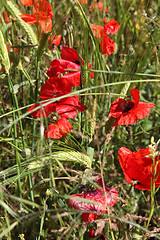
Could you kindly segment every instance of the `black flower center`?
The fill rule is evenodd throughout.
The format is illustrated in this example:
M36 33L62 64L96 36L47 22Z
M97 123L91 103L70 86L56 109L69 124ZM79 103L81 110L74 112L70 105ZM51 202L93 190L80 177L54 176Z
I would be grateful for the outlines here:
M129 111L134 107L134 103L132 102L126 102L125 105L124 103L122 107L123 111L122 109L123 113L125 113Z

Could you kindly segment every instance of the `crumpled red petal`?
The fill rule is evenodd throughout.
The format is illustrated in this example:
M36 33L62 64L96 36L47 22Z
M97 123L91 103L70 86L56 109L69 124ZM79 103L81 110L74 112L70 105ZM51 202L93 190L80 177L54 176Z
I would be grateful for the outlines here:
M114 188L108 189L110 188L105 187L106 194L105 192L104 194L104 189L98 189L87 191L89 192L74 194L70 196L74 197L76 198L68 199L68 203L74 208L83 211L89 211L98 212L96 213L87 213L83 212L82 215L82 220L85 222L87 222L95 220L101 213L105 213L107 208L107 205L114 206L116 202L118 197L118 193L116 189ZM85 201L85 199L94 201L98 203L99 204L94 203L90 203ZM101 185L101 179L98 179L96 183ZM83 201L80 200L83 199ZM75 199L78 198L80 199Z

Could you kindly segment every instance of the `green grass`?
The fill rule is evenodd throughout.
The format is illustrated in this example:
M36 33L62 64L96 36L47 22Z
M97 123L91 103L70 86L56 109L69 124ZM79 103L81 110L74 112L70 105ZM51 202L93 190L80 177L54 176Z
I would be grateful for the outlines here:
M71 96L74 92L87 107L87 110L70 120L73 128L71 132L59 140L53 139L46 140L42 131L52 122L57 113L51 114L48 118L35 119L27 112L28 108L39 101L40 88L47 80L46 73L52 60L60 57L60 47L50 51L46 45L49 34L45 34L41 40L41 35L37 33L37 26L24 23L18 16L20 12L32 14L32 8L22 5L20 0L16 1L15 6L11 0L0 0L0 34L0 63L6 70L0 70L1 103L0 130L0 217L0 239L23 239L24 233L24 239L66 239L83 240L87 239L86 232L97 228L104 224L102 231L108 239L160 239L160 227L159 218L160 212L159 203L160 195L159 190L155 193L136 189L125 181L124 176L118 160L118 151L121 146L134 151L148 147L152 135L157 143L159 138L160 98L160 77L159 58L160 20L159 16L160 6L160 1L137 0L133 1L104 1L110 12L108 20L115 19L121 26L117 34L110 37L116 42L116 51L110 56L103 55L99 47L99 40L95 38L90 27L89 23L103 26L104 11L100 12L97 8L89 12L89 5L80 5L78 0L70 1L49 1L52 6L54 15L52 19L53 23L52 34L56 35L62 34L63 44L76 49L87 63L91 63L94 71L94 79L90 79L90 71L84 66L82 70L84 85L72 90ZM94 184L91 178L103 172L104 182L110 187L117 187L119 198L115 206L110 209L108 213L101 215L96 221L85 224L81 221L81 212L70 207L67 200L71 194L79 193L84 185ZM113 120L108 120L108 115L111 104L116 98L130 96L131 88L137 88L141 95L141 101L154 102L155 106L147 117L129 126L120 126L112 132ZM3 19L3 12L6 8L11 21L7 25ZM8 54L6 48L7 44L15 47L19 50L18 54L12 50ZM46 101L46 105L56 100ZM47 195L46 190L50 190L51 194ZM147 226L148 218L151 219ZM150 210L154 210L152 215Z

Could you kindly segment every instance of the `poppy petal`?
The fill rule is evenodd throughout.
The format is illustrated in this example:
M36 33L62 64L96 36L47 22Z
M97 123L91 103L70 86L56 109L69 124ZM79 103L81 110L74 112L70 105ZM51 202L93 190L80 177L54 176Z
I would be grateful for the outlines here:
M47 20L52 18L53 16L52 8L50 4L47 1L43 0L39 0L35 2L33 6L33 14L36 14L38 18L38 20L42 20L47 21Z
M67 70L70 69L80 69L80 66L77 64L73 62L67 60L61 59L56 59L51 62L51 67L48 69L47 74L50 77L57 76L62 73L65 73L67 68Z
M61 57L62 59L70 61L74 63L78 63L76 64L80 65L80 60L81 62L81 64L84 65L84 61L80 55L81 54L78 54L76 49L71 48L67 46L65 46L62 48Z
M60 118L55 124L51 124L49 125L47 131L46 129L44 135L48 138L52 138L59 139L63 136L66 136L68 132L71 132L69 131L73 128L72 127L70 123L67 119L63 118Z
M153 162L152 158L147 156L150 154L149 148L145 149L140 149L139 151L135 152L132 153L129 149L123 147L121 148L120 148L118 152L119 160L121 166L125 176L125 178L128 183L133 185L132 181L136 181L135 187L139 189L148 190L150 190L151 184L152 174ZM160 184L160 174L159 176L160 167L159 156L154 160L158 163L157 166L157 173L155 179L156 179L155 183L157 188Z
M99 25L90 24L92 30L95 37L100 38L104 37L103 36L104 31L104 27L103 27Z
M50 104L49 104L43 107L43 104L36 104L30 107L27 111L32 113L29 113L35 118L39 117L37 118L43 117L41 118L49 116L52 112L56 110L56 103L52 103ZM34 108L39 107L37 106L41 106L41 108L35 111L31 112Z
M139 102L137 107L134 109L133 107L132 112L133 113L134 113L138 119L142 119L146 117L150 112L150 108L153 108L154 107L154 103L149 103Z
M110 110L109 117L113 117L116 118L120 117L123 112L124 108L125 104L126 106L127 101L121 98L119 98L115 100L112 104L110 108Z
M131 89L130 93L131 91L131 95L135 103L135 106L137 106L139 101L140 96L139 91L138 89Z
M22 4L30 7L31 6L32 6L35 1L36 0L20 0Z
M25 15L20 15L21 19L27 23L30 24L37 24L37 20L35 16L27 14L23 14Z
M110 34L116 34L117 33L119 28L120 28L120 26L117 22L117 21L113 19L111 20L105 24L104 30Z
M103 36L103 38L100 43L101 49L102 49L102 53L105 55L111 55L115 50L115 44L113 40L109 38L105 33Z
M53 78L49 78L46 82L41 88L40 94L40 98L44 99L48 99L54 97L55 94L57 94L61 93L65 91L70 92L70 91L72 87L72 82L67 79L68 78L60 77L51 77Z

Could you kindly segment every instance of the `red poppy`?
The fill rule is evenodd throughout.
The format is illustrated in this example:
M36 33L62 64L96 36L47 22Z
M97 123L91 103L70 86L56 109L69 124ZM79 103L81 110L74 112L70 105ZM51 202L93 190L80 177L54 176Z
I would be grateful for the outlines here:
M107 205L114 206L117 200L118 194L117 190L114 188L109 189L109 188L106 187L106 193L105 195L104 189L98 189L98 188L92 191L91 190L85 193L81 193L70 195L73 197L77 197L81 199L85 200L85 199L94 201L98 203L98 205L75 199L68 199L68 203L74 208L83 211L90 211L97 212L97 214L93 213L89 213L83 212L81 216L82 221L87 222L85 223L95 220L101 213L105 213L106 211Z
M150 108L152 108L154 107L154 103L150 103L140 102L139 100L140 96L139 94L139 90L135 89L133 89L132 88L131 93L133 100L125 100L121 98L116 99L112 104L110 110L109 117L112 117L117 118L114 124L114 126L121 125L125 125L134 124L138 119L142 119L146 117L149 113L150 112Z
M111 20L105 24L104 31L108 32L110 34L116 34L118 31L120 27L120 26L117 22L117 21L113 19Z
M88 0L78 0L80 4L87 4L88 2Z
M87 237L90 238L101 237L97 239L106 240L107 240L107 239L103 233L102 232L98 232L97 235L94 229L92 229L88 232L87 233ZM97 230L97 229L96 228L96 230Z
M48 45L49 43L49 48L50 50L54 49L55 45L56 47L60 45L61 41L62 35L56 35L58 36L51 35L53 36L49 36Z
M99 1L100 2L95 2L95 1L91 4L91 8L89 9L91 13L93 7L93 9L96 9L97 8L101 11L103 11L103 2ZM107 7L106 7L104 11L107 12L109 11Z
M93 32L94 36L98 38L102 38L104 33L104 27L100 25L98 25L90 24L90 26Z
M35 1L36 0L20 0L22 4L30 7L31 6L32 6Z
M102 49L102 53L105 55L111 55L115 50L115 42L111 39L107 36L109 35L104 34L103 37L103 38L100 43L101 49Z
M135 188L141 189L144 190L150 190L151 185L151 181L153 177L152 173L153 171L153 161L151 157L149 156L150 152L149 148L145 149L141 149L137 152L132 152L128 149L124 147L123 147L118 150L119 161L125 176L126 181L133 186L135 181ZM155 161L157 165L157 173L155 177L156 181L155 182L156 189L160 184L160 159L159 155L155 157Z
M25 14L20 16L23 20L29 24L41 25L41 31L44 32L51 31L52 27L52 23L51 19L53 16L52 8L50 4L47 1L43 0L39 0L35 2L34 1L33 10L33 15Z
M59 139L63 136L66 136L68 132L69 133L72 128L72 126L69 121L65 118L60 118L56 123L52 124L49 125L47 130L45 130L44 136L45 134L46 138L52 138Z
M64 98L56 102L48 104L45 106L44 107L44 103L36 104L30 107L27 111L32 113L31 114L34 118L41 117L45 117L49 116L52 112L57 111L57 112L61 117L68 118L74 118L77 114L77 109L78 111L82 111L86 110L86 106L85 106L79 102L79 97L77 96L73 97L70 97ZM60 94L58 94L54 97L52 98L63 96L61 95L69 94L69 92L64 92ZM42 106L38 110L31 112L34 108L39 107L37 106Z
M71 83L72 81L72 86L75 87L80 85L80 78L83 85L83 80L82 75L80 71L75 71L77 72L72 71L66 74L63 73L70 71L68 70L71 69L81 69L80 63L80 61L83 66L84 62L83 59L78 54L76 50L66 46L62 48L61 58L63 59L56 59L51 62L51 67L48 69L47 74L50 77L56 77L60 75L61 74L65 74L61 78L69 79L67 80ZM62 88L63 90L63 87Z
M6 24L10 23L9 17L8 16L7 11L4 11L3 13L3 17L4 21Z
M92 30L95 37L100 38L102 38L100 42L101 50L102 48L102 53L105 55L111 55L115 50L115 44L113 40L109 38L106 32L108 32L110 34L116 34L120 26L116 21L116 20L113 19L111 20L105 24L105 27L103 27L99 25L90 24Z

